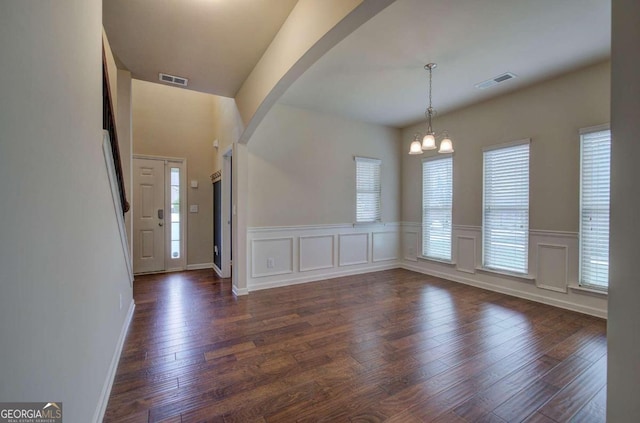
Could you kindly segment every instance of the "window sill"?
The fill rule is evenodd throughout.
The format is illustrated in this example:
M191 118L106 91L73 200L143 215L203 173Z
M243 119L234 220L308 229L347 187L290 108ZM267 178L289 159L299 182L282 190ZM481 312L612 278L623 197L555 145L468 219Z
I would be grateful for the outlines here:
M569 285L569 288L573 291L577 291L582 293L586 293L593 294L601 296L608 296L608 291L576 285Z
M497 274L497 275L506 276L514 278L517 278L529 281L534 281L535 279L534 277L528 274L518 273L501 270L494 269L483 267L476 267L476 270L481 272Z
M434 258L420 255L416 257L420 260L427 261L428 261L436 263L443 264L451 266L455 266L457 264L456 263L450 260L449 260Z

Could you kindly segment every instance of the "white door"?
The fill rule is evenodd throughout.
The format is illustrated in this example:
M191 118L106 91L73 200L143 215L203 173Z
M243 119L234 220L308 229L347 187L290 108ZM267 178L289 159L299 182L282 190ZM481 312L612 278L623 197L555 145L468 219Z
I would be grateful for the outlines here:
M154 160L134 158L133 175L133 232L133 265L134 273L157 272L165 270L165 170L165 162L161 160Z

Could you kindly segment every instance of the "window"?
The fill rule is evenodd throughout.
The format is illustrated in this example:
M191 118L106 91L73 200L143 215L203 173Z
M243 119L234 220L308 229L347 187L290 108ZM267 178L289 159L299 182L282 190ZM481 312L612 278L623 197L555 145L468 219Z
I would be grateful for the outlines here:
M180 217L180 168L174 167L170 167L170 194L171 216L170 222L171 226L170 231L170 250L171 258L180 258L180 224L181 226Z
M528 272L529 197L529 139L508 145L491 148L484 151L484 188L483 211L483 264L485 268L523 274Z
M609 259L609 226L610 186L610 168L611 134L608 128L599 127L581 130L581 174L580 215L580 285L606 289L608 285Z
M356 167L356 222L375 222L381 220L381 160L359 157L355 157Z
M423 242L422 255L426 257L450 261L451 255L452 211L452 157L443 157L445 158L428 159L423 162L422 166L423 174L422 178L423 184L422 200L423 204L422 237Z

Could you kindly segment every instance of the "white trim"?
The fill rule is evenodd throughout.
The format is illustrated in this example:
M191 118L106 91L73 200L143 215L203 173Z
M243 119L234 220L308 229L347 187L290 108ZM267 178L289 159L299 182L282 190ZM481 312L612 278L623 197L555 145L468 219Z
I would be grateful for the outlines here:
M210 269L214 268L214 264L212 262L208 263L187 264L186 269L187 270L195 270Z
M317 225L306 225L284 226L256 227L251 227L247 228L247 233L262 233L286 231L324 230L337 229L351 229L355 228L378 227L398 227L402 224L399 222L360 222L358 223L323 224Z
M336 239L335 234L328 234L324 235L298 236L298 268L300 272L304 272L324 269L333 268L335 267L335 250ZM331 264L326 266L306 267L303 268L302 264L303 248L303 240L308 239L321 239L324 238L331 238Z
M456 262L449 260L442 259L430 257L422 255L418 255L417 258L419 260L447 265L452 266L456 266Z
M372 254L371 261L372 263L385 261L398 260L400 259L399 254L399 249L401 242L401 236L399 232L395 231L380 231L378 232L371 232L371 242ZM398 236L398 248L396 249L395 256L391 257L385 257L375 258L374 255L376 250L375 235L382 235L385 234L390 234ZM369 246L367 244L367 249Z
M426 157L424 157L421 159L421 163L425 163L425 162L443 159L448 158L453 159L453 155L443 155L441 152L440 154Z
M357 162L364 162L377 164L381 165L382 161L381 159L373 158L358 156L354 156L354 161Z
M361 233L338 234L338 266L340 267L356 265L365 264L369 264L369 251L370 247L369 234L368 232L363 232ZM363 261L346 262L342 262L341 258L342 242L342 237L352 237L355 236L366 236L366 259Z
M108 130L103 130L103 141L102 145L109 183L111 190L113 203L120 236L120 240L122 245L124 258L128 273L130 286L132 287L134 278L131 256L125 225L125 221L122 212L122 208L119 191L116 181L114 162L111 150L111 144Z
M494 269L481 266L477 266L476 269L478 271L495 274L508 277L522 279L532 281L536 279L529 274L519 273L502 270Z
M551 236L558 237L573 238L577 239L579 235L578 232L561 231L545 230L530 229L528 234L535 236Z
M180 162L187 161L185 160L187 159L178 157L162 156L149 155L137 154L133 154L132 157L134 159L139 159L156 160L172 162Z
M475 274L476 267L477 263L477 241L476 236L470 236L456 235L456 270L462 272L471 274ZM459 256L458 252L460 243L459 239L465 239L473 241L473 260L474 264L471 269L466 269L458 266L458 262Z
M221 192L221 224L222 234L220 247L222 251L221 260L221 272L220 276L224 278L228 278L232 277L231 266L231 259L232 253L231 249L233 233L231 225L234 218L230 213L233 206L232 201L232 171L233 143L223 152L222 159Z
M418 231L409 230L409 231L405 230L405 231L400 232L401 240L401 244L403 259L415 262L419 261L418 260L418 256L419 244ZM414 246L415 251L415 255L413 256L407 256L404 252L404 235L406 234L410 234L415 235L416 238L416 242Z
M251 278L257 278L270 276L274 276L293 273L294 269L294 238L292 235L287 237L266 238L252 239L251 242ZM253 257L255 250L255 245L260 242L281 241L283 240L289 241L290 249L290 262L291 264L290 269L283 270L271 272L259 273L256 272L255 261Z
M591 133L603 131L610 130L610 124L608 123L604 123L606 124L602 124L589 127L581 128L579 130L579 135L583 135Z
M388 270L400 268L400 264L396 262L381 265L369 266L362 268L312 275L280 280L271 282L267 282L253 285L248 288L250 292L266 289L274 288L307 283L326 280L347 276L375 272L384 270Z
M535 282L537 287L543 289L551 290L556 292L567 293L568 279L569 269L568 246L566 245L555 244L545 243L537 243L536 258L537 256L536 271L537 274ZM541 283L540 278L540 251L541 247L543 248L556 249L560 249L564 250L564 266L565 278L563 282L564 284L564 289L554 286Z
M531 144L531 138L524 138L526 139L522 139L508 142L494 145L487 146L483 147L482 151L484 152L491 151L499 149L513 147L522 145Z
M241 296L248 295L249 291L248 288L244 288L240 289L238 288L234 285L232 285L232 291L233 295L237 296Z
M529 293L522 291L496 285L479 281L466 277L435 271L407 263L402 263L400 267L408 270L441 278L447 280L464 284L488 290L553 306L578 312L606 319L608 313L604 310L552 298L546 296Z
M417 229L421 227L421 223L420 222L402 221L398 223L400 226L409 228L413 228Z
M569 284L569 286L568 286L572 291L576 291L580 293L586 293L593 294L601 296L608 296L608 291L604 290L601 290L578 285Z
M99 401L93 416L92 422L98 423L103 421L116 373L120 357L126 337L133 315L135 307L135 301L132 299L119 336L106 378L100 396Z
M218 277L223 278L222 274L222 270L215 265L215 263L213 263L212 267Z
M479 232L483 231L481 226L467 225L455 225L456 224L452 225L452 230L467 231L474 231Z

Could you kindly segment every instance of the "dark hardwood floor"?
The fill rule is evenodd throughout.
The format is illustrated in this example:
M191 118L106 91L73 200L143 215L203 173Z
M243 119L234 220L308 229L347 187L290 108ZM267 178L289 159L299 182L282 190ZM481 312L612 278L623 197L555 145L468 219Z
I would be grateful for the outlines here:
M106 422L404 422L604 422L606 397L606 337L604 320L403 270L385 271L257 292L238 298L233 297L229 280L218 280L210 270L137 277L134 286L136 309L123 350L105 418Z

